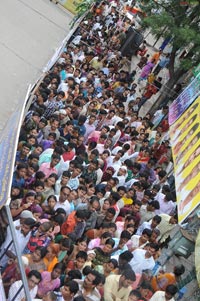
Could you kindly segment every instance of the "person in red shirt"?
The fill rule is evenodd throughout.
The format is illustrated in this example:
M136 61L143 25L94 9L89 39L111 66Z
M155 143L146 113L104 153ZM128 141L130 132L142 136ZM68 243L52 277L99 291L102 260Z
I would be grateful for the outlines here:
M143 106L148 99L149 99L155 94L159 91L162 86L161 82L162 80L162 79L160 76L158 79L153 81L153 83L147 85L145 89L145 91L142 97L141 98L141 102L140 100L138 107L139 105L139 109Z
M64 146L65 150L65 151L62 156L64 162L73 160L73 159L75 155L75 144L70 142L68 144Z

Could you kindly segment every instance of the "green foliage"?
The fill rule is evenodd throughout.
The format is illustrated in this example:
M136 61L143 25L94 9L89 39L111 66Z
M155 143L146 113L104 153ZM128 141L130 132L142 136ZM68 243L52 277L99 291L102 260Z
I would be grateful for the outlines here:
M160 37L162 33L162 38L173 37L171 42L173 50L176 53L180 48L182 49L186 48L187 54L185 58L181 60L181 67L187 70L193 66L195 66L200 60L200 1L192 2L194 4L187 6L181 6L179 0L156 0L158 1L150 0L144 0L142 6L143 11L145 11L147 16L143 21L143 26L151 28L152 33L157 37Z
M71 27L72 29L78 19L84 15L85 13L89 11L92 5L92 4L96 2L95 0L84 0L82 1L77 5L76 10L77 14L74 17L71 22Z

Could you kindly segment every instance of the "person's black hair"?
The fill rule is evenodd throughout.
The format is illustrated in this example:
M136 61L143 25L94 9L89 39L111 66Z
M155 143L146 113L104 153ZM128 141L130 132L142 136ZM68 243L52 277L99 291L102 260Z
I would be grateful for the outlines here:
M61 156L63 153L63 148L59 146L56 146L54 149L53 153L55 153Z
M135 200L133 204L133 205L137 205L141 207L142 206L142 202L138 200Z
M149 188L150 186L149 182L146 180L141 180L140 182L141 188L143 188L145 190Z
M144 192L144 195L149 196L151 199L152 195L152 194L150 190L148 189L147 188Z
M157 215L156 214L153 218L154 222L155 220L159 225L162 219L161 216Z
M32 145L26 142L24 142L22 146L22 147L26 147L30 149L31 151Z
M132 187L135 186L139 188L141 188L141 184L140 181L137 181L133 183Z
M36 270L32 270L28 273L27 278L29 279L33 276L39 280L39 283L42 279L42 277L40 272Z
M108 238L105 242L105 246L106 245L108 244L112 246L112 249L114 247L115 243L115 242L112 238Z
M150 202L149 205L150 205L157 210L160 209L160 203L158 201L154 200Z
M144 289L148 289L148 290L152 291L152 287L150 283L146 281L142 281L141 285L140 283L140 288Z
M61 160L61 156L58 154L53 153L51 157L51 161L52 159L56 159Z
M174 199L173 194L171 192L167 192L165 195L165 199L167 202L172 200L173 202Z
M57 94L57 95L61 95L63 98L65 95L66 94L62 91L59 91Z
M112 258L109 260L109 263L112 263L114 267L114 269L118 267L118 263L116 259Z
M10 188L14 189L18 189L19 193L17 195L13 196L12 195L12 200L19 199L19 198L23 198L24 194L24 191L22 187L19 187L15 185L14 185Z
M91 197L89 203L92 205L94 202L98 202L99 204L99 198L98 197L94 195L94 196Z
M134 220L134 216L130 215L128 215L125 217L125 221L129 221L128 222L132 220Z
M90 266L85 266L82 271L82 273L85 277L86 276L90 273L91 273L92 269Z
M63 247L70 249L72 245L72 241L68 238L63 238L60 243Z
M81 164L82 166L83 162L83 158L79 156L76 156L74 162L75 160L75 164Z
M108 208L107 212L112 214L114 216L116 214L116 210L112 207Z
M127 240L131 239L131 234L126 230L124 230L121 232L120 239L122 238L129 239Z
M76 270L71 270L68 272L68 276L70 280L77 279L82 279L82 272L81 274L80 270L78 270L74 269Z
M130 251L126 250L128 251L125 251L119 255L119 258L123 260L126 260L128 264L128 262L130 262L133 257L133 255Z
M84 168L83 167L81 164L77 163L75 166L76 169L78 169L82 172Z
M143 178L145 178L145 180L148 180L149 175L148 172L144 171L146 172L139 172L139 176Z
M141 164L136 162L133 164L133 168L137 169L139 171L141 168Z
M182 275L183 273L184 275L185 269L185 268L183 264L179 264L180 265L176 265L174 268L174 274L178 277Z
M141 293L137 290L132 290L129 294L129 296L136 296L134 297L138 298L138 300L142 298Z
M155 251L158 251L159 249L159 245L156 243L149 243L145 246L148 246L153 249L155 249Z
M28 160L37 159L39 160L39 155L37 154L32 153L28 156Z
M48 248L39 246L37 247L36 247L35 251L39 250L37 251L39 251L41 255L41 259L45 257L47 253L47 249Z
M126 159L124 162L124 163L127 167L131 169L132 167L133 169L133 163L130 159Z
M130 148L130 145L127 143L126 142L123 146L123 147L127 152Z
M111 131L110 130L109 126L105 125L102 126L104 127L101 127L107 129L107 132Z
M151 158L150 160L149 158L148 164L151 164L149 165L154 166L156 162L155 161L155 160Z
M63 269L63 263L60 262L56 264L55 265L53 268L53 270L58 269L62 271Z
M62 186L60 190L61 192L65 189L68 189L71 193L71 188L67 186Z
M111 232L104 232L100 237L103 239L107 238L111 238L112 237L110 233Z
M132 270L126 270L128 271L124 271L122 274L123 277L124 275L125 279L129 280L134 281L136 280L136 276L134 271Z
M69 289L70 293L76 295L77 291L78 293L79 288L78 283L76 281L72 280L66 282L65 281L64 286L67 286Z
M126 190L125 186L120 186L117 188L117 192L119 192L121 190L125 192L126 192Z
M78 239L77 240L77 244L81 242L86 242L88 245L89 240L87 236L83 236Z
M45 176L44 172L43 172L39 170L40 171L37 171L35 175L35 179L38 180L45 178Z
M85 186L81 185L79 185L78 189L82 190L86 192L87 190L87 188Z
M34 191L30 191L25 194L25 198L30 196L34 196L35 198L36 194Z
M115 223L114 222L110 222L109 224L109 228L113 228L117 229L117 227ZM110 208L109 207L109 209L110 209Z
M32 218L25 218L23 222L24 224L30 227L30 229L32 229L37 225L36 221Z
M167 185L163 185L162 190L163 193L165 194L171 191L170 186L166 184Z
M87 258L87 253L84 251L79 251L76 256L76 259L81 258L85 260L86 262Z
M56 182L58 179L58 175L55 173L53 173L49 175L48 178L55 178Z
M158 184L154 184L156 185L153 185L152 189L156 190L158 193L160 190L161 186Z
M152 231L150 229L146 228L142 231L142 235L146 235L150 238L152 234Z
M52 221L56 222L60 227L64 222L65 219L62 214L58 214L58 215L52 217Z
M95 159L91 161L90 164L95 164L97 168L98 166L98 160Z
M178 289L176 285L172 284L171 284L167 286L165 290L165 292L169 293L172 297L178 292Z
M117 202L120 198L120 196L118 192L111 191L110 198L111 196L113 201L114 200Z
M130 228L135 228L135 224L131 223L130 223L128 224L127 225L127 229Z
M99 273L99 275L101 279L99 283L99 284L104 285L106 280L106 276L105 278L104 274Z
M89 214L88 210L77 210L75 215L77 216L75 217L86 220L88 217L89 219Z
M120 129L124 129L125 126L123 122L122 121L118 121L120 122L116 122L118 123L116 124Z
M32 168L34 171L35 172L37 172L39 169L39 165L35 163L32 163L28 164L28 167Z
M166 177L167 173L165 170L162 170L158 172L158 176L162 178Z
M55 216L61 214L62 214L66 215L66 211L62 208L57 208L55 212Z
M21 169L25 169L23 168L27 169L28 165L25 163L19 163L16 168L17 171Z
M101 274L95 270L91 270L90 275L91 273L94 277L95 275L95 279L94 279L92 284L96 286L100 284L102 279L101 276Z
M54 132L50 132L48 135L48 137L51 136L54 138L52 139L56 139L56 133Z
M64 172L63 170L62 176L70 178L71 174L70 171L66 170Z

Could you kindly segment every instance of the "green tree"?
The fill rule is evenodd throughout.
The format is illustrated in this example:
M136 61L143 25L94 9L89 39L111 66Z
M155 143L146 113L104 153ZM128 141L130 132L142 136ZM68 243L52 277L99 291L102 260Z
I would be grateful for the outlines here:
M161 98L163 99L182 75L191 68L198 65L200 61L200 0L196 1L185 1L183 6L183 1L175 0L143 0L141 7L146 13L147 17L143 21L144 28L151 28L151 33L158 38L162 35L163 38L171 37L172 52L170 56L169 69L170 79L166 85L166 89ZM180 51L186 50L183 58L181 58L179 65L175 64L178 52L180 55Z

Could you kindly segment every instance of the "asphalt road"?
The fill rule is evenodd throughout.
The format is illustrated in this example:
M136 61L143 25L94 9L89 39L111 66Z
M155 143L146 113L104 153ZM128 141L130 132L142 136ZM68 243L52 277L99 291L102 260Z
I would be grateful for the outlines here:
M11 113L15 111L19 104L24 101L28 85L33 84L41 75L43 69L69 31L69 24L72 18L72 14L63 9L59 6L47 0L4 0L0 2L0 90L0 135L7 122Z

